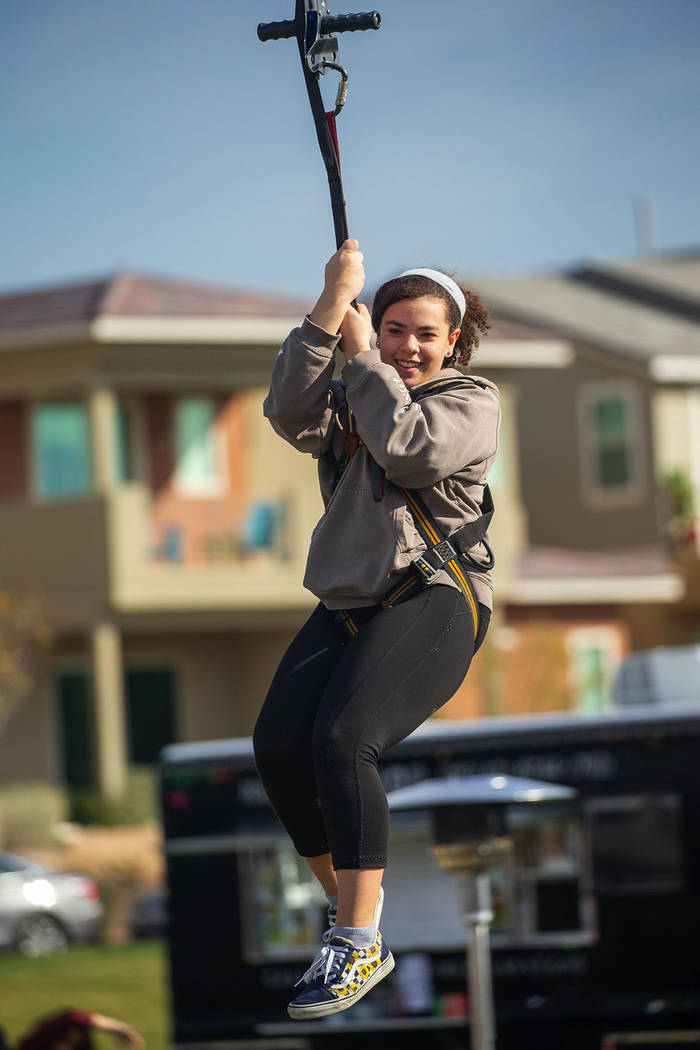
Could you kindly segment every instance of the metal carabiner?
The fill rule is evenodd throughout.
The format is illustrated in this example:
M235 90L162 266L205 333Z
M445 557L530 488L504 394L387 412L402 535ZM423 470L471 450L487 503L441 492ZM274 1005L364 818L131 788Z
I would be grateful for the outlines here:
M319 64L317 68L320 73L324 74L327 69L332 69L340 73L341 79L338 86L333 115L337 117L344 105L347 97L349 76L346 69L337 63L332 61L324 61Z

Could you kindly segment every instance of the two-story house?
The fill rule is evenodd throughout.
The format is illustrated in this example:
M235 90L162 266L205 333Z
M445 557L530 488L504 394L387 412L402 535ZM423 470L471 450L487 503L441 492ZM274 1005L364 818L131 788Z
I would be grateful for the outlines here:
M261 405L278 345L310 304L203 285L124 273L102 280L0 297L0 590L39 595L55 633L50 672L13 716L0 738L0 779L62 779L75 786L93 781L108 795L121 792L129 762L152 762L165 742L248 734L282 650L315 603L301 586L308 536L321 511L313 463L276 437L262 415ZM683 585L661 552L650 470L637 502L587 502L586 483L603 490L641 461L626 429L621 443L618 403L594 399L599 385L623 380L631 369L550 320L515 319L486 287L496 320L473 365L500 385L503 404L501 451L491 480L497 507L492 536L498 555L498 616L470 677L447 709L453 716L602 704L605 682L641 623L657 623L662 608L677 604ZM649 382L631 370L639 384L643 463L653 459ZM586 445L583 404L591 407L593 446ZM609 513L617 531L611 544L600 513Z
M568 369L502 371L501 378L517 388L516 440L529 539L515 570L516 589L505 598L504 618L513 632L507 643L515 647L520 636L524 666L545 614L557 625L569 656L567 674L579 694L579 706L598 706L622 648L700 642L700 571L698 533L700 509L700 254L689 253L617 264L595 264L566 273L535 274L531 277L477 278L474 283L497 318L535 326L566 343L572 356ZM670 532L669 477L683 479L688 505L682 531Z
M76 786L93 782L109 795L121 792L129 762L152 762L165 742L248 734L282 651L315 602L301 586L308 538L321 510L313 460L296 453L273 433L261 412L273 360L287 331L300 320L310 304L122 272L108 279L0 297L0 590L39 597L55 634L50 673L15 713L0 737L0 776L3 780L54 779ZM493 341L495 356L512 363L522 357L524 343L555 359L560 353L528 330L506 325ZM520 541L523 517L514 486L503 486L502 579ZM501 475L515 476L502 457Z
M106 280L4 297L0 301L0 587L19 594L39 594L55 634L51 675L16 713L0 741L2 779L63 778L75 785L92 780L109 794L121 791L127 761L150 762L168 740L247 733L256 699L264 689L269 671L310 602L300 587L305 538L320 508L312 475L261 420L260 395L281 340L308 305L122 273Z

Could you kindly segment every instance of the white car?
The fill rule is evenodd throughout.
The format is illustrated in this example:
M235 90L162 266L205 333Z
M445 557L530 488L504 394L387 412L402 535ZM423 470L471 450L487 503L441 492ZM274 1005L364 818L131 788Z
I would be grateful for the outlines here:
M0 948L13 948L28 956L37 956L63 950L72 942L91 941L98 939L102 913L99 889L92 880L82 875L51 871L12 853L0 852Z

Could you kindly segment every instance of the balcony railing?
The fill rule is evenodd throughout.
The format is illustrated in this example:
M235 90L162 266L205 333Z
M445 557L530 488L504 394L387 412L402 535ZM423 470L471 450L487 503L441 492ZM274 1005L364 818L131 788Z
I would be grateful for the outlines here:
M209 529L190 515L174 516L172 521L157 521L154 517L147 488L135 482L115 490L109 501L109 534L111 601L118 610L127 611L154 609L207 609L256 610L310 606L314 599L301 587L306 553L306 543L319 509L292 492L272 500L254 499L237 527Z

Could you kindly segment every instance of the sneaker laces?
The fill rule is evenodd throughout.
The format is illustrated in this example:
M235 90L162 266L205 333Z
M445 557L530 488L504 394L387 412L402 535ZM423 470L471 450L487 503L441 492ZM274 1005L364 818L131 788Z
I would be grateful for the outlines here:
M335 928L336 924L337 908L329 905L327 912L327 921L328 925L326 930L323 933L321 938L324 944L328 944L334 935Z
M328 977L337 978L342 974L346 961L348 952L354 949L354 945L349 941L341 945L337 943L335 945L325 944L315 958L308 969L299 980L297 984L304 982L309 983L321 976L325 984Z

